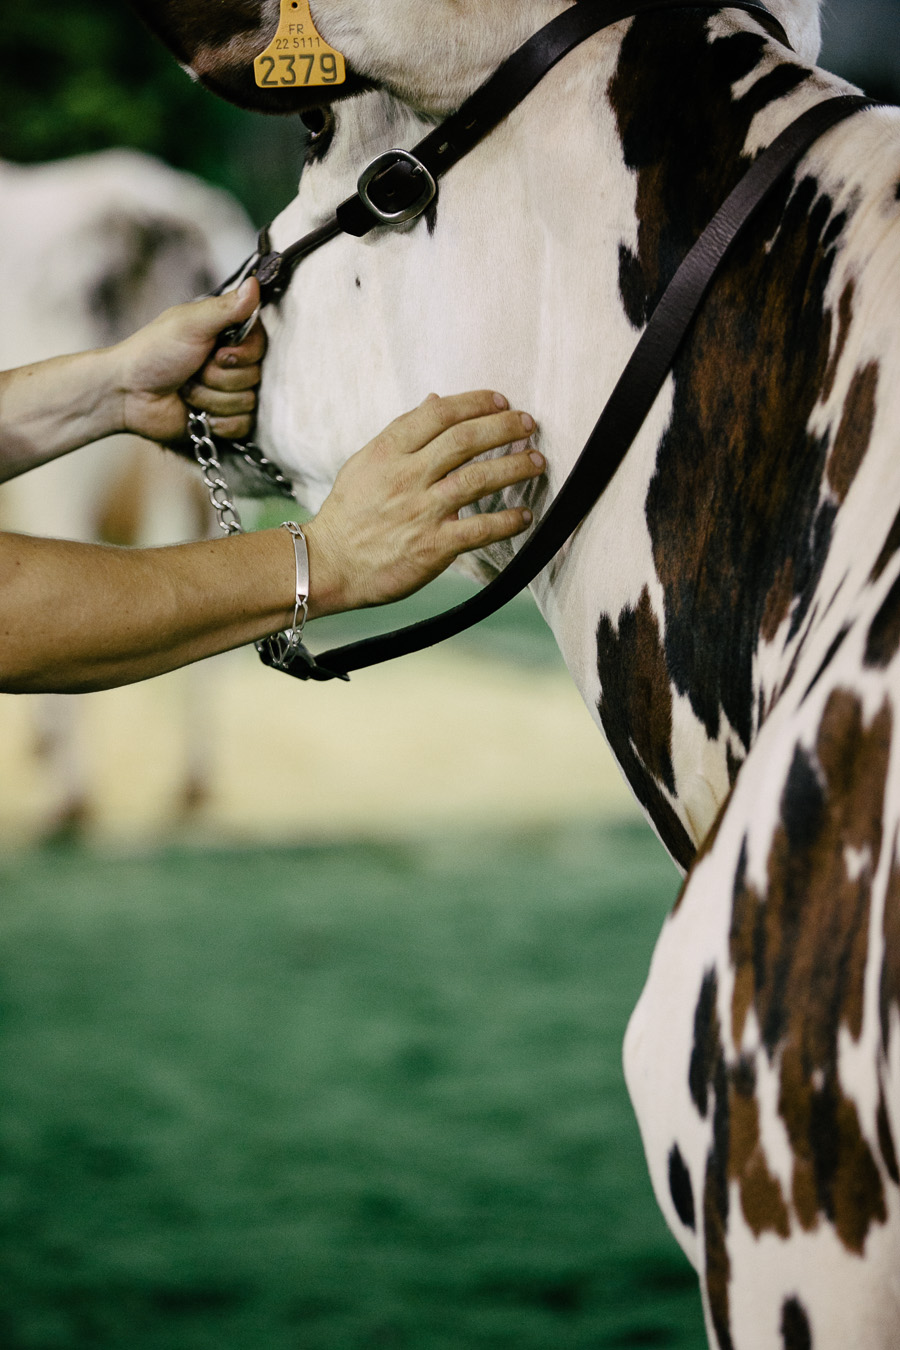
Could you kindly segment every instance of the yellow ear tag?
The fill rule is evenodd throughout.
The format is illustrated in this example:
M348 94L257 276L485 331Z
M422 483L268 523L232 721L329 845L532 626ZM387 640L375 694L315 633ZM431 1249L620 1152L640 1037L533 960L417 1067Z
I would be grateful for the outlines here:
M309 0L281 0L280 22L276 35L267 48L254 61L255 84L264 88L300 88L343 84L346 79L344 56L328 45L316 30L310 11Z

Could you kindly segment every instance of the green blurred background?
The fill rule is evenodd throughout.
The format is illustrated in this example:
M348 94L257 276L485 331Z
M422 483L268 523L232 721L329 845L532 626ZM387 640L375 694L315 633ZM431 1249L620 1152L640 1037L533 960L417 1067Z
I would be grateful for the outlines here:
M620 1041L678 879L653 838L619 798L593 814L561 805L535 817L413 822L349 828L342 838L318 843L297 828L279 843L232 845L157 830L141 847L65 841L25 850L8 830L0 860L0 1330L3 1350L283 1350L554 1348L703 1345L695 1278L656 1213L621 1076ZM103 0L45 0L4 7L0 53L0 157L31 163L120 144L136 147L229 188L260 224L293 195L303 141L296 119L263 119L226 107L192 84L122 5ZM898 85L896 0L836 0L830 7L825 62L889 96ZM552 643L526 600L453 651L474 679L567 680ZM314 723L316 690L296 690L298 795L315 798L317 773L303 775L303 722ZM509 763L508 775L528 776L538 797L554 751ZM256 750L273 776L286 749L279 733L256 727ZM384 783L405 764L398 730L393 754L381 758ZM229 722L234 739L255 713L239 706ZM595 737L586 713L578 735Z
M157 155L174 166L190 170L230 190L243 202L259 225L271 217L292 197L298 179L303 137L297 118L264 118L235 109L196 87L149 33L124 0L41 0L41 4L5 4L0 39L0 157L21 162L37 162L117 146L127 146Z

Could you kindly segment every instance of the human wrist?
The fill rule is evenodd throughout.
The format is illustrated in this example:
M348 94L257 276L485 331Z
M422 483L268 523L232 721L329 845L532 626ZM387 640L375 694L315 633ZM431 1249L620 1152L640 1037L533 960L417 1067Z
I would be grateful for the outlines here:
M91 363L91 387L94 393L94 407L92 415L97 421L96 439L130 430L127 421L127 405L129 394L126 371L126 362L121 348L125 345L121 343L110 347L97 349L84 355Z
M345 560L326 523L318 516L303 525L306 538L309 561L309 593L308 618L312 619L346 611L359 606L362 601L354 600L353 578L348 573Z

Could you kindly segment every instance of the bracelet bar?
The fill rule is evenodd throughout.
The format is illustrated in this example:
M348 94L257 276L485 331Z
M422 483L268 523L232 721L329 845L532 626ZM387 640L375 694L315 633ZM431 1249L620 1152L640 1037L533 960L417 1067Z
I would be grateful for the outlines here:
M259 653L267 665L284 670L294 657L305 650L302 641L302 635L307 620L310 584L308 548L305 533L296 521L283 522L282 527L292 536L295 565L294 609L290 628L272 635L256 644Z

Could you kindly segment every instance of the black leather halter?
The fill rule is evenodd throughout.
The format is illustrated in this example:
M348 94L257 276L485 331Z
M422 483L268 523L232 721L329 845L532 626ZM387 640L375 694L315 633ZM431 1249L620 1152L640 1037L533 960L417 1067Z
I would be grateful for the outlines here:
M453 113L409 151L393 149L377 156L361 174L356 192L337 207L331 219L278 253L270 248L268 227L261 231L256 256L236 276L256 275L264 305L277 301L289 285L294 272L303 259L341 233L361 238L375 228L406 222L424 213L437 195L439 179L509 115L560 60L589 37L614 23L646 12L679 9L707 9L738 8L751 14L774 38L791 47L783 27L760 0L675 0L582 0L540 29L497 68L495 72Z
M536 578L592 509L622 462L663 385L683 339L728 251L777 184L784 180L820 136L846 118L874 103L860 96L843 96L824 101L803 114L762 151L686 256L658 304L582 452L547 512L506 569L473 598L439 615L383 635L365 639L314 656L302 647L283 669L300 679L348 679L349 672L417 651L455 635L494 613ZM421 215L435 198L440 177L503 119L559 60L588 37L615 22L654 10L738 8L750 14L776 39L790 46L782 26L759 0L583 0L554 19L509 57L465 103L410 151L391 150L377 157L361 175L356 193L340 205L330 220L280 252L271 251L267 230L261 232L258 252L225 285L252 274L258 276L263 306L281 298L301 260L342 232L355 236Z

